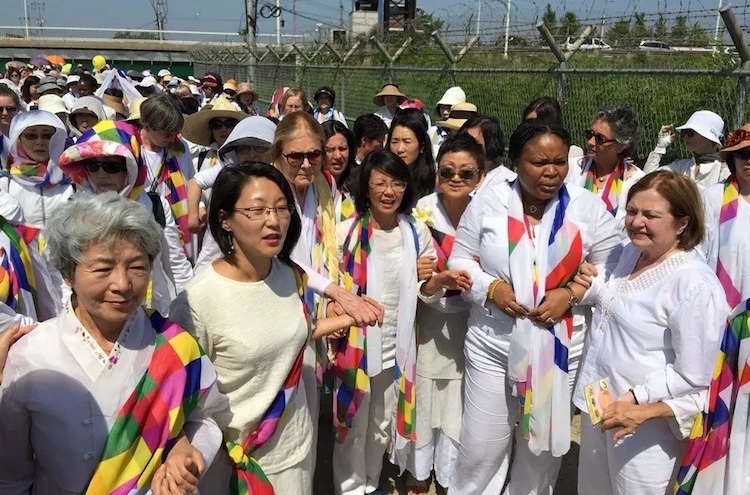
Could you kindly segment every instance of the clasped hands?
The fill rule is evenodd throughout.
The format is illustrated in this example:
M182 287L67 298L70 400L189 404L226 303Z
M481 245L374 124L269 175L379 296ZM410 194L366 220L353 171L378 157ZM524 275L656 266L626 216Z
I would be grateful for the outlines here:
M152 479L151 488L153 495L188 495L197 492L199 482L206 469L204 458L200 451L194 448L183 433L167 456L166 460L157 470Z

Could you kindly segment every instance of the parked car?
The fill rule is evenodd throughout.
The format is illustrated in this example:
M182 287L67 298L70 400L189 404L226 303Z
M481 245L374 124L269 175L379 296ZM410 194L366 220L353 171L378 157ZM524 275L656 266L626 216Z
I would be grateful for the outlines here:
M608 44L601 38L593 38L587 37L580 46L578 50L610 50L613 48ZM578 39L577 37L567 37L565 45L565 50L572 50L573 46Z
M644 51L652 51L665 52L672 51L672 48L667 44L663 42L655 40L642 40L639 45L638 49Z

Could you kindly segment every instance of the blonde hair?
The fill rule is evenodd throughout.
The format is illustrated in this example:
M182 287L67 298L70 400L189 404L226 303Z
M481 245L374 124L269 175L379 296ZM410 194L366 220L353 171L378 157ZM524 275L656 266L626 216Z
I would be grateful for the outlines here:
M322 235L322 244L323 261L328 279L338 283L339 279L339 262L337 252L336 223L334 203L331 186L323 174L322 170L315 175L314 184L318 193L318 213L316 217L319 222ZM279 165L280 161L284 159L282 153L283 143L302 134L306 134L317 143L320 150L324 150L325 137L322 127L313 117L304 112L294 112L287 115L278 125L274 137L274 141L270 150L270 158L275 167L281 170Z
M192 97L192 94L188 85L184 84L179 84L173 93L177 96L181 98Z
M303 112L310 110L310 105L305 93L303 89L298 87L292 87L285 92L281 99L279 103L279 110L283 116L287 101L291 97L298 97L301 99L303 107Z

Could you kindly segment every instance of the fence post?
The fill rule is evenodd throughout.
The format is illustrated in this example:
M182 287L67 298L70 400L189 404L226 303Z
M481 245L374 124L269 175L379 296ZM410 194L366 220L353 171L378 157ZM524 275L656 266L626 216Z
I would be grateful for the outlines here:
M548 45L555 56L559 63L559 68L557 72L558 76L557 99L562 105L565 95L566 76L564 71L567 65L567 59L558 45L553 36L543 21L540 21L536 26L545 41Z
M466 45L464 45L458 55L454 56L453 52L445 43L440 36L439 31L435 30L431 35L443 52L450 64L449 75L451 82L451 86L456 86L457 84L455 73L457 69L457 65L470 49L479 41L480 37L479 35L474 36Z
M750 50L745 41L743 32L736 19L730 4L718 10L740 57L742 62L741 67L743 71L750 70ZM743 125L747 99L748 85L748 76L742 75L739 78L736 91L735 111L733 116L734 128L738 128Z

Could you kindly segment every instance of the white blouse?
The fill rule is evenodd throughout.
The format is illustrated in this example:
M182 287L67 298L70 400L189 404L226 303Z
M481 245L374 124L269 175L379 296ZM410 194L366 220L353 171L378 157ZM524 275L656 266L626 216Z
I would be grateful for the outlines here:
M43 323L13 346L8 356L0 392L0 494L29 494L33 488L34 495L78 495L85 489L103 453L109 432L123 404L129 397L148 368L153 352L155 333L145 313L140 310L128 321L111 353L106 355L79 322L69 304L58 317ZM214 383L188 419L184 428L194 447L201 451L208 465L212 462L222 442L221 432L211 416L215 411L223 408L226 402ZM147 486L133 494L144 494L149 491Z
M624 248L620 262L611 277L597 294L597 305L591 329L587 337L587 348L574 396L574 403L583 410L587 410L583 392L584 386L605 377L609 378L613 397L617 398L632 388L640 404L650 403L688 396L706 389L709 385L729 309L721 286L717 278L696 251L678 252L632 279L629 278L640 255L640 250L631 244Z

